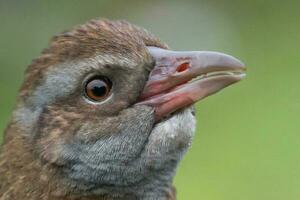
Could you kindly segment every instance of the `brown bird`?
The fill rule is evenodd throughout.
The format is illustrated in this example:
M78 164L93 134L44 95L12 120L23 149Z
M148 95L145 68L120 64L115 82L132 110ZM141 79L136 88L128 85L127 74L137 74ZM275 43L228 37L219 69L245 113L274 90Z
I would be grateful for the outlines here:
M25 79L18 96L17 105L13 113L12 119L5 132L4 143L1 148L0 161L0 200L121 200L128 199L157 200L172 200L176 198L172 183L178 163L188 148L195 130L194 103L243 78L245 66L238 60L225 54L213 52L177 52L169 50L166 44L145 30L124 21L93 20L54 37L51 41L49 47L42 52L41 56L34 60L25 73Z

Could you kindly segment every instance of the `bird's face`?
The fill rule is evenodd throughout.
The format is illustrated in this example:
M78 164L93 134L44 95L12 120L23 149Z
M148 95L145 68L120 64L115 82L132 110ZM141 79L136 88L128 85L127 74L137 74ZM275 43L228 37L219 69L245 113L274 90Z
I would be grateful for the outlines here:
M239 61L227 55L210 52L175 52L167 50L167 46L151 34L144 30L125 22L113 22L105 20L94 20L55 37L52 42L50 47L44 51L40 58L36 59L26 72L26 78L20 92L18 108L14 114L17 123L21 125L32 143L33 150L46 165L57 166L67 183L80 192L93 193L104 193L109 191L136 190L141 186L147 188L170 185L177 164L189 145L195 129L195 119L192 105L197 101L241 79L240 73L244 67ZM189 81L201 75L202 79L191 82ZM215 76L208 76L212 71Z

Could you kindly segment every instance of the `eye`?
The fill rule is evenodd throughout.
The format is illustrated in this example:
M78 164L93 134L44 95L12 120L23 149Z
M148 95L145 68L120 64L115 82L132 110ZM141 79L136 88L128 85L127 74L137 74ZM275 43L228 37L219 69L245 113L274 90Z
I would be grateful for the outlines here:
M112 83L107 77L99 76L95 76L97 77L92 77L92 78L88 80L85 86L85 95L90 99L97 102L105 100L109 95L112 87Z

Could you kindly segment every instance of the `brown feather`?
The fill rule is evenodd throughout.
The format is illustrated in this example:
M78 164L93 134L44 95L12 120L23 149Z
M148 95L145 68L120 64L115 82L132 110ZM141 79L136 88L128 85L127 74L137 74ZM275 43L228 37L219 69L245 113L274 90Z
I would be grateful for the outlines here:
M107 200L120 199L110 196L94 196L82 197L72 194L72 187L66 183L60 174L56 159L55 165L51 162L45 163L41 157L55 159L56 155L47 155L47 152L56 152L59 154L60 149L58 148L53 151L46 150L49 143L57 143L61 137L71 137L72 135L65 134L67 129L69 131L74 127L75 122L85 116L79 115L80 110L76 112L71 111L67 112L53 113L48 116L57 116L54 118L42 118L46 122L56 128L42 131L48 134L41 142L44 146L45 150L39 149L32 145L31 139L24 131L24 127L20 127L13 118L5 132L5 138L4 143L1 148L0 159L0 200L19 200L23 199L34 200ZM116 21L114 22L104 19L92 20L83 25L74 28L56 36L51 41L49 47L42 52L41 56L34 60L31 65L27 68L25 75L25 80L20 90L19 98L18 102L21 102L29 96L43 78L47 69L56 64L70 60L86 58L93 56L99 53L116 54L128 54L130 51L130 57L138 57L142 55L133 52L140 52L141 45L155 46L164 48L168 47L157 38L145 30L136 26L132 25L125 21ZM175 189L166 197L170 200L175 200ZM122 199L131 199L133 198L124 196ZM36 152L44 152L45 154L40 155ZM50 112L55 112L55 108L52 108ZM43 121L38 122L43 124ZM53 145L57 147L60 145Z

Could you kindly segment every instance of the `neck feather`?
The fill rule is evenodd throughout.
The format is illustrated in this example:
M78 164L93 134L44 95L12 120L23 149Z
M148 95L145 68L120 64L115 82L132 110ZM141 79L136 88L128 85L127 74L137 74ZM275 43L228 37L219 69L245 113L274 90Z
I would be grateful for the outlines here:
M118 195L114 194L102 195L89 195L85 196L73 195L77 192L73 192L74 185L64 178L59 167L47 163L43 163L35 153L33 145L30 144L30 139L28 138L28 134L24 134L16 124L11 123L6 130L4 143L1 148L0 155L0 199L3 200L24 199L25 196L32 200L44 199L45 200L112 200L139 199L150 200L154 199L169 200L175 200L175 191L172 187L166 192L162 194L158 192L156 194L152 191L148 192L143 188L145 192L143 196L138 196L134 194L128 194Z

